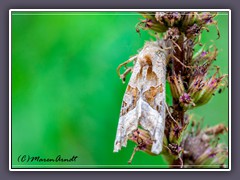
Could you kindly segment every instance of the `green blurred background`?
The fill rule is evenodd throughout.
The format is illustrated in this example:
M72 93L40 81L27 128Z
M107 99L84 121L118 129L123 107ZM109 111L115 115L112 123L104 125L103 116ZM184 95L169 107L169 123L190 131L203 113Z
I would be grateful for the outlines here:
M123 148L119 153L112 153L122 98L127 84L123 85L116 73L117 66L131 56L136 54L139 49L143 47L144 42L152 38L148 32L141 31L141 36L135 31L135 26L142 17L139 14L132 12L25 12L12 12L12 168L19 168L127 168L149 167L164 168L166 163L161 156L150 156L142 152L137 152L131 165L126 164L133 152L134 143L128 142L127 148ZM218 94L207 104L190 112L205 119L204 125L214 125L218 123L228 124L228 91ZM210 28L210 33L203 32L202 42L215 43L220 52L216 64L220 66L222 73L228 73L228 16L226 11L216 17L222 37L216 41L217 32L214 26ZM43 163L39 162L29 163L22 163L17 161L19 155L41 156L43 158L55 158L58 154L67 159L75 155L79 157L75 163ZM228 143L228 136L223 136L221 141ZM168 90L167 98L170 103L170 94Z

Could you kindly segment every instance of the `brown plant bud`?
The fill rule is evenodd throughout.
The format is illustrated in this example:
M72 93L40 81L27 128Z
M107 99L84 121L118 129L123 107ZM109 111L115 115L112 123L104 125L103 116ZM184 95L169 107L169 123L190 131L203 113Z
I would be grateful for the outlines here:
M223 79L226 75L224 75L218 78L216 76L216 72L210 79L206 81L203 87L200 92L200 96L196 99L195 98L194 103L198 106L205 104L211 99L215 91L221 86L223 85L221 83Z
M155 15L155 12L139 12L144 18L149 19L154 19Z
M183 128L178 125L174 123L173 124L172 122L170 131L169 136L170 143L171 142L178 144L180 138L181 138L183 130L185 129Z
M169 27L171 27L175 25L177 25L181 18L181 14L178 12L156 12L155 17L157 21L161 24L165 24Z
M222 134L226 131L228 131L227 126L226 128L224 124L219 124L213 127L207 128L205 131L206 134L209 135L215 135Z
M188 27L193 25L196 21L198 17L198 12L182 12L182 21L181 19L182 23L182 28L185 29Z
M191 25L193 26L188 26L186 32L187 33L185 33L187 38L190 38L198 36L201 32L201 26L200 26L195 23L196 24Z
M148 18L144 20L140 20L142 21L136 25L138 26L136 27L139 31L139 28L145 30L152 30L156 32L164 32L166 31L166 27L165 26L161 26L160 24L155 21L155 19L148 19Z
M173 75L174 76L169 76L168 79L168 81L170 85L171 93L174 99L178 100L182 94L184 94L185 91L183 83L180 74L179 76Z
M179 39L180 33L179 29L176 27L171 27L173 28L169 28L166 33L164 39L166 40L170 40L177 41Z
M206 74L213 62L216 58L218 54L217 48L214 45L212 51L211 48L204 50L204 46L195 54L194 54L193 58L193 62L197 67L194 72L193 75L195 76L199 75Z
M166 32L165 31L169 28L167 27L163 24L159 23L155 18L155 13L153 12L140 12L145 19L140 21L137 25L136 28L137 32L139 32L139 29L148 30L152 30L158 33Z
M214 13L214 14L210 12L203 12L199 14L199 19L198 17L197 23L202 26L202 27L208 31L209 31L207 27L210 25L215 25L216 29L217 29L218 37L219 39L220 35L220 32L217 25L217 20L216 22L213 18L218 14L216 13Z
M157 155L153 153L152 154L151 150L153 142L149 133L145 130L139 128L134 131L133 132L129 137L129 141L130 140L137 144L138 150L140 150L147 153L151 155Z
M226 85L222 83L223 79L228 75L223 75L219 77L216 77L219 72L219 69L217 69L216 73L211 77L208 79L206 79L206 78L208 67L204 66L200 66L195 70L193 79L191 83L187 92L191 97L195 105L198 106L205 104L210 100L217 89L222 86L224 86Z
M209 12L203 12L199 14L198 23L201 24L209 24L213 23L214 20L212 19L217 15L213 15Z
M188 93L191 97L193 102L195 103L201 96L201 93L203 88L205 84L204 79L203 81L204 76L195 76L189 87L188 92Z
M195 106L195 103L194 105L193 101L191 97L188 93L185 93L181 95L179 99L179 103L180 102L182 107L183 107L185 111L189 108L193 106Z

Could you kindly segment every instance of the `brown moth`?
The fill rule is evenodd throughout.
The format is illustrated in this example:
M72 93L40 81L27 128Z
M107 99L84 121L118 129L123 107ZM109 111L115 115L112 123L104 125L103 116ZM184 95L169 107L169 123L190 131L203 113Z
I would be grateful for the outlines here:
M123 99L120 115L116 136L114 147L114 152L118 152L122 146L126 147L128 138L134 131L140 127L148 131L150 135L153 142L151 152L155 154L159 154L162 150L163 144L163 140L165 124L165 100L166 66L167 57L165 53L158 42L146 42L142 50L131 60L127 61L127 63L134 60L135 63L132 70L132 74L125 93Z

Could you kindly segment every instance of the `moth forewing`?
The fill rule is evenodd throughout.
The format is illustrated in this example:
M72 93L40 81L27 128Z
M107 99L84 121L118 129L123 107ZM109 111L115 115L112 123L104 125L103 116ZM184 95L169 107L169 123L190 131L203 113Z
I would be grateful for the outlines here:
M159 42L147 42L137 56L137 59L132 71L132 74L125 93L123 99L116 137L114 147L114 152L118 152L123 145L125 147L127 144L128 137L132 132L140 127L148 131L150 135L153 142L151 152L157 154L159 154L162 150L162 146L164 133L165 123L165 102L166 64L166 55L159 45Z

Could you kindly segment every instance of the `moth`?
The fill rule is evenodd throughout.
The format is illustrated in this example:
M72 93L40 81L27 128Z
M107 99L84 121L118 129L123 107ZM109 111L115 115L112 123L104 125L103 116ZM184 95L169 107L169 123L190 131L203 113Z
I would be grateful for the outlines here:
M134 65L132 69L127 69L125 73L120 77L124 79L126 74L131 71L132 73L131 77L126 89L123 99L117 130L116 137L114 145L114 152L118 152L122 146L126 147L129 136L136 130L140 127L148 131L150 135L153 142L151 152L155 154L159 154L162 150L165 124L165 104L166 94L165 90L166 76L166 70L167 56L163 49L163 42L146 42L142 50L135 56L119 66L122 66L134 60Z

